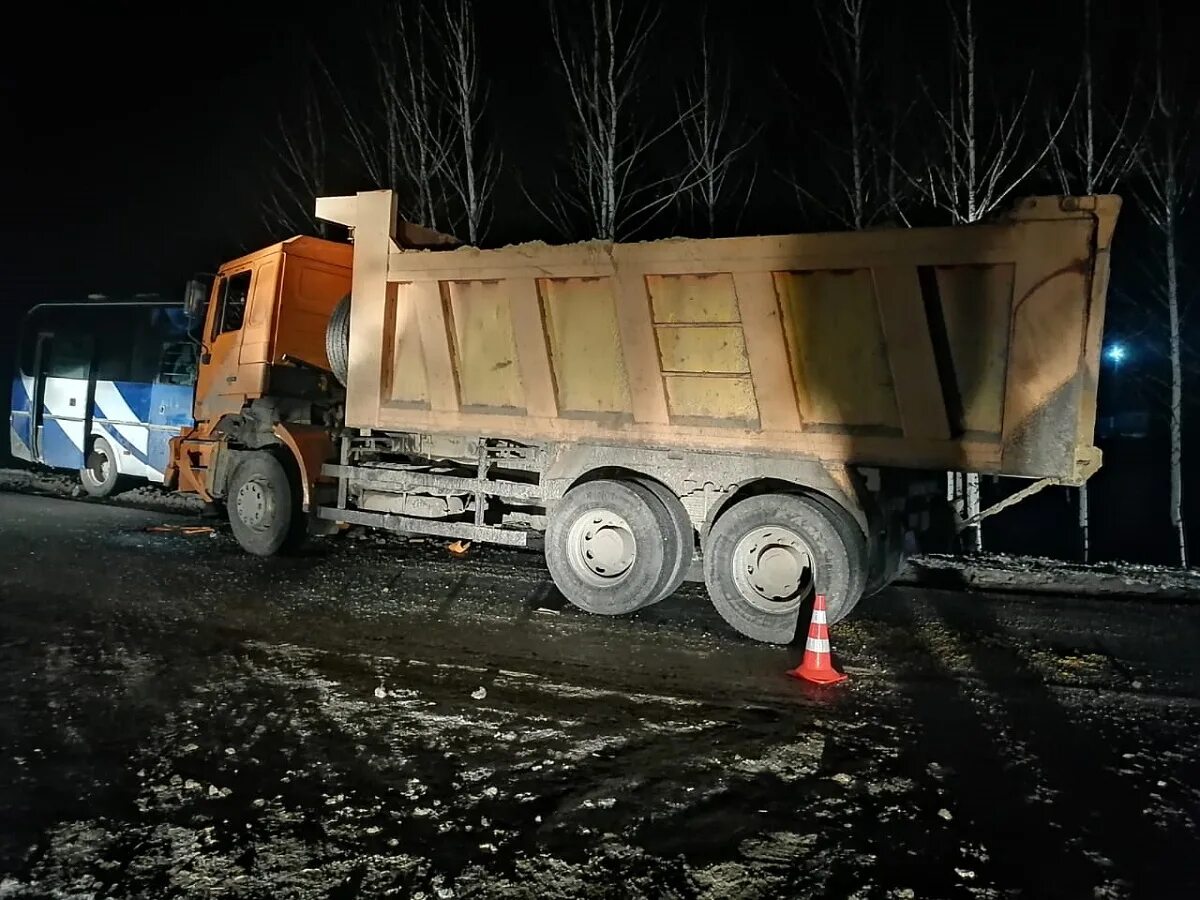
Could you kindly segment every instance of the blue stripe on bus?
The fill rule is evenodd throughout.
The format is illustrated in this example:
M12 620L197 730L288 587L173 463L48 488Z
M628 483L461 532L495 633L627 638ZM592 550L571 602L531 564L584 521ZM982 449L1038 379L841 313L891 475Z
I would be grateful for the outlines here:
M189 385L157 384L153 386L151 423L190 427L194 424L193 414L194 387Z
M68 469L80 469L83 465L83 453L68 436L56 419L47 417L43 422L40 446L40 460L49 466Z
M151 399L152 385L148 383L103 381L97 380L92 411L92 417L128 424L144 424L150 421L152 404ZM121 408L103 410L101 407L102 395L109 395L113 393L128 407L128 414Z
M103 435L111 441L116 442L139 462L146 465L150 464L147 454L140 450L125 437L116 426L109 425L103 429ZM101 433L100 428L93 428L93 434ZM98 411L97 418L105 418L102 413ZM140 427L135 424L131 427Z
M194 389L191 385L154 384L131 382L98 382L113 388L136 418L130 421L124 409L107 411L97 402L92 403L92 417L97 420L92 428L91 434L102 433L141 463L160 473L164 471L168 460L170 438L194 424L192 413ZM56 411L43 404L41 444L37 461L52 467L78 469L84 464L83 454L56 420ZM32 455L33 431L32 401L19 374L13 379L11 392L10 451L14 457L29 459ZM119 423L127 427L144 429L150 425L146 451L139 449L112 423ZM111 417L108 412L120 412L120 418Z
M93 404L92 414L94 418L134 425L139 424L190 426L194 423L192 413L194 390L192 386L127 382L98 382L97 384L115 390L134 417L112 415L119 410L102 409L98 395Z
M12 382L10 409L13 413L20 412L28 412L31 408L31 400L25 388L23 379L17 374Z
M31 436L32 420L30 399L20 376L14 377L11 395L10 440L10 451L15 458L30 459L31 455L30 448L32 444Z

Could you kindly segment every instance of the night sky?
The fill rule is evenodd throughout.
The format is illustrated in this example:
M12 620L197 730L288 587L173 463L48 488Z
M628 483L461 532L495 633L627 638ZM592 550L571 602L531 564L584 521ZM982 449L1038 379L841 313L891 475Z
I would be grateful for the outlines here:
M293 108L297 87L310 77L314 50L351 90L364 79L363 35L374 18L373 4L234 3L219 1L185 7L139 2L67 12L52 4L32 5L20 38L14 29L2 58L4 150L9 178L0 273L0 308L14 311L33 302L85 294L177 289L193 270L211 268L229 256L275 237L262 231L259 204L272 162L266 145L278 111ZM713 28L737 75L737 108L764 130L757 149L764 228L808 227L770 173L820 150L802 132L827 119L836 124L840 108L816 57L820 47L809 4L712 3ZM494 235L508 240L548 234L521 194L521 185L539 185L558 155L561 118L543 1L479 2L481 52L491 81L490 125L506 155ZM979 2L978 13L992 56L1001 59L1005 78L1021 78L1034 66L1041 91L1075 76L1077 38L1071 35L1079 2ZM915 60L925 57L933 75L945 42L945 17L940 0L899 4L875 2L872 41L890 89L915 91ZM646 74L652 103L671 103L670 81L691 65L697 5L668 0ZM1146 21L1142 3L1096 0L1104 65L1122 67L1139 44L1135 29ZM1178 32L1190 32L1200 17L1180 10ZM780 77L791 82L792 100L781 90ZM346 191L372 185L339 184Z
M291 116L299 109L306 85L321 81L314 60L319 57L351 99L360 96L372 77L365 39L379 19L380 4L218 3L189 6L186 14L160 4L126 3L119 14L93 7L67 14L49 3L29 8L29 21L0 56L5 167L9 174L0 263L0 363L7 372L12 331L21 313L35 302L154 291L174 296L193 271L211 271L224 260L287 235L268 231L260 211L276 160L269 145L280 115ZM709 14L719 62L734 70L734 113L760 132L752 149L759 180L742 231L763 232L829 228L812 209L803 210L777 173L792 169L815 187L829 182L820 135L838 136L843 109L821 60L822 45L810 2L777 4L712 1ZM477 3L480 50L490 95L485 125L504 154L491 243L556 236L532 208L524 191L540 197L563 154L564 109L543 0ZM1068 93L1078 71L1081 0L975 0L982 52L1000 93L1021 87L1033 72L1033 115ZM877 1L871 6L868 41L878 103L920 106L920 78L935 86L945 72L948 21L943 0ZM1110 102L1121 103L1139 65L1146 70L1149 13L1139 0L1094 0L1097 77ZM695 2L662 0L662 17L644 66L643 108L661 117L673 108L675 85L695 64L699 17ZM1190 3L1166 7L1169 49L1186 96L1198 97L1185 36L1196 33L1200 15ZM331 193L373 188L344 153L331 168ZM640 236L653 237L687 231L673 213L660 218ZM914 112L902 138L918 149L928 128ZM671 164L675 148L664 143L658 163ZM1056 192L1054 184L1034 181L1028 191ZM337 115L328 112L329 131L336 144Z

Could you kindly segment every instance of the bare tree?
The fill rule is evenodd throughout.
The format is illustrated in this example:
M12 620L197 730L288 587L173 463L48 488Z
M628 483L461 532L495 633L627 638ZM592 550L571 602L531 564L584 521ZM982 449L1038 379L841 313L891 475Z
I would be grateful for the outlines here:
M441 110L438 74L435 69L434 37L427 33L430 17L425 0L392 0L381 25L370 30L369 55L375 89L366 105L351 103L342 91L335 90L351 147L366 177L376 186L396 190L404 218L435 228L443 223L446 205L441 177L451 151L451 137Z
M555 176L555 195L548 209L534 203L562 233L572 233L572 220L582 216L588 236L611 241L635 232L678 200L696 181L695 167L648 180L645 171L648 153L657 143L680 127L679 118L656 130L637 117L636 100L648 41L657 26L660 11L650 4L612 0L587 0L586 11L573 4L571 17L565 20L558 9L562 0L550 0L550 23L554 46L567 95L571 122L566 182Z
M1170 521L1176 533L1180 565L1187 567L1188 557L1183 508L1182 470L1183 453L1182 438L1182 364L1180 284L1179 224L1196 186L1196 171L1192 131L1196 114L1194 104L1184 104L1175 95L1164 71L1162 25L1158 21L1157 36L1154 121L1146 144L1139 156L1142 186L1139 192L1140 205L1158 234L1163 265L1161 294L1167 312L1170 372L1169 428L1170 490Z
M1092 0L1083 0L1083 44L1080 75L1073 102L1065 115L1047 114L1045 124L1047 136L1053 138L1049 156L1052 169L1064 194L1075 192L1087 195L1112 192L1134 170L1145 126L1138 127L1135 121L1134 91L1130 91L1120 117L1114 119L1096 99L1096 80L1093 56Z
M273 234L288 235L303 233L325 235L329 224L317 220L314 214L314 198L325 192L328 160L327 130L320 97L311 83L304 91L302 107L295 118L281 112L278 116L275 136L267 140L276 160L271 172L271 185L261 210L264 223Z
M1066 115L1043 141L1030 147L1027 111L1032 89L1032 75L1019 99L1007 107L998 103L985 110L980 86L982 62L972 0L946 0L951 20L952 63L945 103L937 101L926 84L921 85L935 124L932 144L937 148L917 171L906 170L910 184L921 198L947 215L956 224L976 223L991 214L1033 173L1050 152L1066 120Z
M486 231L490 209L490 201L500 166L500 157L494 145L486 141L481 132L481 121L488 91L480 87L479 68L475 27L470 0L443 0L439 17L441 26L438 43L444 57L445 70L442 91L447 112L449 145L443 173L447 188L460 215L461 226L455 228L471 244L477 245Z
M793 175L786 177L801 200L811 202L844 227L857 231L873 225L893 207L894 190L889 190L890 156L886 151L896 136L895 127L882 134L876 129L868 88L874 77L866 42L869 0L815 0L814 6L825 49L823 61L836 86L843 106L845 131L842 139L831 139L820 131L814 135L826 148L835 196L830 198L808 188Z
M741 221L756 179L756 169L744 178L736 165L757 135L759 129L749 130L744 120L736 121L730 117L733 92L731 71L727 68L721 73L714 71L712 42L705 15L701 23L701 45L699 71L685 85L677 101L677 115L689 162L687 170L692 176L691 188L684 191L681 200L699 214L707 236L716 236L719 212L738 195L741 199L741 207L734 224Z
M1113 192L1135 167L1142 137L1134 123L1134 92L1130 91L1121 116L1113 119L1097 101L1095 69L1093 55L1092 0L1083 0L1083 44L1079 84L1076 91L1073 112L1066 116L1067 124L1053 143L1050 156L1052 168L1064 194L1078 193L1088 195ZM1078 522L1083 560L1088 562L1090 555L1090 516L1088 487L1085 482L1078 490ZM1056 121L1061 121L1063 117L1048 114L1045 123L1048 136L1054 134Z

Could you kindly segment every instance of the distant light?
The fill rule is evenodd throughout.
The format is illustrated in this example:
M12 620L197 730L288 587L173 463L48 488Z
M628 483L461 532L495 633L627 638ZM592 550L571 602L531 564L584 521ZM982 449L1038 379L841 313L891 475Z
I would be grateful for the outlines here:
M1113 343L1105 350L1105 357L1116 366L1126 360L1128 354L1125 346L1119 343Z

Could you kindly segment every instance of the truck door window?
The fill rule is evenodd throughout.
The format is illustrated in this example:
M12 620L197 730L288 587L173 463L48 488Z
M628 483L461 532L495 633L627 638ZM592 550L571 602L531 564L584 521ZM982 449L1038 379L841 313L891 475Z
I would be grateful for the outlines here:
M223 282L221 289L220 307L213 336L214 339L221 334L241 329L243 322L249 294L252 272L246 271L227 277Z

